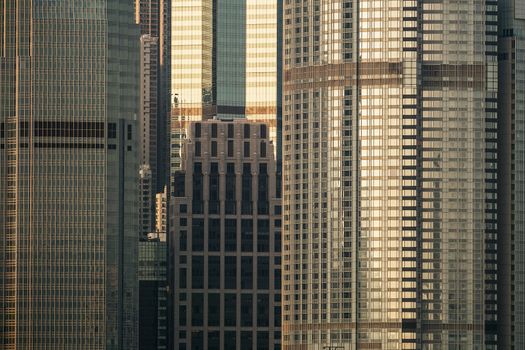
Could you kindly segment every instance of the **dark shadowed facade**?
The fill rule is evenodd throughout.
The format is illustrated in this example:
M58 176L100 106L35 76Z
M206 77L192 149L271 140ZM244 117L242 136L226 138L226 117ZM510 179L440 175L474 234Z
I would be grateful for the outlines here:
M182 171L176 172L170 211L170 229L171 249L174 255L174 285L175 349L280 349L281 333L280 329L281 317L281 204L276 192L274 147L269 138L269 129L266 124L243 121L225 122L212 120L189 124L188 137L183 145Z

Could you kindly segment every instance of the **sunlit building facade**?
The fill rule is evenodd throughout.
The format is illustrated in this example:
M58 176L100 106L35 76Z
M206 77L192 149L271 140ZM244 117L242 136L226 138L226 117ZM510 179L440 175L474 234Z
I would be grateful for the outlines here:
M498 108L499 112L498 135L498 329L499 346L503 349L521 349L525 347L525 185L525 3L515 0L498 1L499 11L499 37L498 42L499 72L499 95Z
M283 12L283 349L367 349L494 348L496 343L496 222L497 16L497 1L480 0L435 2L371 0L351 1L285 0Z
M111 0L39 1L9 0L0 3L0 339L0 349L136 349L138 340L137 313L138 161L136 121L138 110L139 31L133 20L133 2Z
M279 32L280 0L242 0L224 1L201 0L195 1L173 0L171 6L171 91L172 97L171 148L170 152L172 173L181 167L181 147L187 122L209 119L215 116L221 119L244 118L268 123L270 127L270 137L279 148L278 123L280 112L280 66L278 48L280 41Z

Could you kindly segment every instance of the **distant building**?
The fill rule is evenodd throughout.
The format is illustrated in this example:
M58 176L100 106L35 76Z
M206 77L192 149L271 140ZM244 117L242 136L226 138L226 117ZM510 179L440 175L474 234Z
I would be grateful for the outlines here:
M165 234L150 233L147 238L142 239L139 243L139 267L138 271L139 283L139 350L161 350L168 349L167 340L168 325L167 300L168 293L167 276L167 246Z
M139 222L140 234L139 238L143 238L147 236L153 229L153 225L154 219L153 215L154 211L154 205L152 202L152 174L149 165L144 164L139 167Z
M237 0L225 1L203 0L171 0L171 17L172 21L170 69L171 69L170 88L172 96L170 154L171 176L177 170L181 169L181 148L185 135L186 127L190 121L199 121L216 117L220 119L248 119L269 124L268 136L273 141L276 155L280 160L281 66L280 52L281 36L281 0Z
M499 35L498 46L499 71L498 78L499 85L498 118L498 207L498 326L498 346L502 349L525 349L525 3L521 0L500 0L498 4L498 31Z
M167 232L167 187L164 187L164 191L156 194L156 206L155 204L156 212L156 217L155 224L156 228L155 231L166 234Z
M28 349L88 349L135 350L138 345L137 267L138 205L138 157L137 126L139 79L139 30L133 19L133 5L131 1L109 0L85 1L34 1L8 0L0 2L0 346L1 350Z
M176 172L170 211L170 243L174 258L174 285L175 349L280 349L281 291L281 199L276 197L276 183L275 179L276 163L267 125L239 120L232 122L210 121L189 123L188 138L184 141L182 164L183 170Z

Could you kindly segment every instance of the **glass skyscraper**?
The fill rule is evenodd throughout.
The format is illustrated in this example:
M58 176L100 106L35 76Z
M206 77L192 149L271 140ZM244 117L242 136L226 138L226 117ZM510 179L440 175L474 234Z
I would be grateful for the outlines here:
M280 0L239 0L223 1L201 0L193 1L171 0L171 87L172 101L171 134L171 165L172 173L180 168L181 147L187 122L209 119L215 116L222 119L243 118L268 123L270 127L270 137L278 146L277 123L280 115L279 74L280 67L278 51Z
M283 349L428 349L432 348L477 349L494 347L496 340L496 226L497 2L492 0L454 1L336 0L284 0L283 16Z
M133 2L112 0L33 1L27 0L10 0L0 2L0 349L137 349L137 280L138 192L137 139L139 32L134 20Z
M525 11L525 3L514 0L505 0L498 3L499 9L498 29L499 33L498 45L499 69L499 99L498 104L499 112L498 135L498 296L498 333L499 345L504 349L518 349L525 348Z

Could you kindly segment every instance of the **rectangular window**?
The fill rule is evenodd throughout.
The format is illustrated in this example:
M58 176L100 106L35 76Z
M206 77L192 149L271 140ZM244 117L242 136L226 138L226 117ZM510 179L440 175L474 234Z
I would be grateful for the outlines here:
M223 259L225 259L225 268L224 266L225 273L224 277L225 279L224 284L224 288L227 289L236 289L236 256L227 256Z
M186 251L187 249L187 232L185 231L180 231L179 241L179 245L180 251Z
M241 327L252 327L253 323L253 296L250 294L242 294L241 297Z
M241 250L244 252L249 252L253 251L253 221L250 219L242 219L241 224Z
M224 349L236 349L236 332L234 331L224 331Z
M250 138L250 124L244 124L244 136L245 140L246 138Z
M192 326L203 326L203 314L204 304L203 293L192 293L192 311L191 309Z
M195 251L199 252L204 250L204 220L202 219L193 219L192 222L192 236L191 234L192 242L192 250Z
M200 289L204 288L204 257L202 256L193 256L192 259L192 268L191 266L192 274L192 288L196 289Z
M208 326L212 327L219 326L220 326L220 294L218 293L209 293L208 296Z
M257 350L264 350L269 349L269 332L267 331L257 331Z
M209 256L208 259L208 288L211 289L220 289L220 282L221 268L220 257L218 256Z
M185 268L180 268L179 271L179 285L181 289L183 289L187 288L187 269Z
M195 155L196 157L200 157L201 155L201 142L199 141L195 141Z
M203 335L203 331L194 331L191 336L192 342L192 350L203 350L204 348L203 342L204 338Z
M244 157L250 157L250 142L244 142Z
M217 133L218 135L217 128L217 124L213 123L215 124L211 124L211 137L213 138L217 138Z
M263 124L261 124L260 127L260 137L264 139L267 138L267 126Z
M270 243L269 236L269 220L265 219L263 220L257 220L257 251L260 252L269 252L269 247Z
M232 124L228 124L228 129L227 127L228 131L228 138L234 138L234 125Z
M217 157L217 141L211 141L211 156L213 157Z
M127 138L128 140L132 140L132 125L128 125L127 128Z
M260 143L260 156L264 158L265 156L266 158L266 144L264 141Z
M208 226L208 250L211 251L220 251L220 219L209 219Z
M228 252L233 252L237 250L237 223L236 219L225 219L225 245L224 250Z
M224 294L224 311L225 309L224 318L224 325L227 327L235 327L236 325L236 305L237 307L236 299L236 294L232 294L226 293L228 294Z
M268 327L269 325L269 295L267 294L257 294L257 326L260 327Z
M201 136L201 123L196 123L195 126L195 136L196 138L200 138Z
M262 256L257 257L257 289L260 290L265 290L269 288L269 257L267 256Z
M249 256L242 256L241 259L241 288L244 289L252 289L253 287L253 257Z
M228 140L227 145L227 153L228 157L233 157L234 155L234 141L232 140Z
M252 331L242 331L241 334L241 348L242 350L247 349L253 349L253 335Z
M180 305L179 308L179 325L182 326L186 326L186 306L184 305Z

